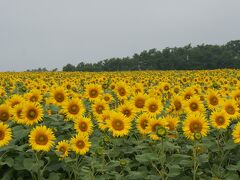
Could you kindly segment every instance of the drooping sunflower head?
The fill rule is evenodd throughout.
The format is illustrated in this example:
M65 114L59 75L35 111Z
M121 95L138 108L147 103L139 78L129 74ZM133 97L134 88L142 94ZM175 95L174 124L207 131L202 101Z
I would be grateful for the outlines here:
M9 143L12 139L12 130L7 126L9 125L2 123L4 122L0 122L0 147L2 147L8 145Z
M55 139L56 139L54 134L52 130L53 129L48 128L45 126L38 126L31 130L31 131L29 135L29 143L32 149L38 151L44 151L48 152L53 147Z
M58 143L56 146L56 150L60 157L60 159L62 159L68 156L68 153L70 149L70 144L67 142L69 141L63 140L59 142Z
M212 126L218 129L225 129L229 126L230 122L230 119L228 114L223 110L219 111L215 111L212 113L210 118Z
M93 124L90 118L80 117L78 117L74 122L74 127L78 134L79 133L87 136L91 135L91 134L93 131Z
M110 111L108 110L106 111L104 111L102 115L101 113L101 115L97 117L98 126L100 129L100 130L104 131L108 128L107 121L111 120L110 119Z
M177 127L179 123L179 118L178 117L174 117L169 115L165 117L164 116L163 121L166 121L167 125L165 126L167 126L169 131L176 131Z
M26 102L23 104L23 108L21 113L23 120L26 125L32 125L42 120L43 116L43 112L42 108L39 104L31 102Z
M10 108L7 104L3 104L1 105L0 106L0 122L5 122L9 120L11 116L10 112Z
M106 122L108 126L110 132L111 131L114 137L119 137L123 136L128 135L129 132L131 127L131 121L127 118L121 113L112 112L110 116L110 120Z
M81 134L77 134L76 136L71 138L70 142L71 148L76 154L84 155L85 154L89 151L89 149L91 146L91 142L89 142L88 137Z
M183 128L184 134L188 139L194 140L196 134L200 134L202 137L206 136L209 130L209 126L207 120L199 113L195 113L190 115L184 120L183 124Z

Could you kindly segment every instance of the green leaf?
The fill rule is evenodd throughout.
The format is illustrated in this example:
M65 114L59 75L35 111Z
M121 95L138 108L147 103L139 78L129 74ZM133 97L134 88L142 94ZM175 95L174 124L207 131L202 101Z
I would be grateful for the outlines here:
M172 166L168 166L169 170L168 176L170 177L174 177L179 175L181 171L181 167L178 165L170 165Z
M59 173L55 173L53 172L51 173L50 174L48 180L60 180L60 176Z
M23 161L23 165L25 169L30 170L28 171L32 170L34 164L34 160L30 158L25 158Z
M146 154L136 155L135 157L138 162L143 163L149 162L152 161L156 161L160 159L156 156L158 155L154 153L144 153Z

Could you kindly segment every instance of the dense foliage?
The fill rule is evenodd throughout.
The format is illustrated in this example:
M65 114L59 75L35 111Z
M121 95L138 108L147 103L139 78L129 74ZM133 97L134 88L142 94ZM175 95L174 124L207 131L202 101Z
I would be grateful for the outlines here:
M200 70L209 69L232 68L240 68L240 39L235 41L231 41L224 45L199 45L195 47L188 45L184 47L166 48L160 51L155 49L145 50L139 54L135 54L131 57L117 58L106 59L102 61L95 63L87 63L81 62L77 65L68 64L63 67L63 71L96 71L94 72L103 71L109 71L148 70L192 70L196 69Z
M22 180L31 179L48 179L52 180L65 179L144 179L152 180L163 179L179 179L183 180L198 179L240 179L240 89L240 71L225 69L226 70L190 71L149 71L90 73L70 72L52 72L36 73L32 72L18 73L0 73L0 178L5 180L14 179Z

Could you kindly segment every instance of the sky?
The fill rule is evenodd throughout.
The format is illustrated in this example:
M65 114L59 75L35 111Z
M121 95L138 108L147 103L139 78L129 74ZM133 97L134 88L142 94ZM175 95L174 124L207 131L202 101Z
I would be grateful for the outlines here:
M76 65L80 62L96 62L107 58L132 56L135 53L139 53L144 50L155 48L160 50L166 47L180 47L191 43L192 45L203 44L224 44L231 40L235 40L240 39L240 0L180 0L115 0L19 0L0 0L0 71L22 71L41 67L45 67L50 70L56 68L60 70L65 65L69 63Z

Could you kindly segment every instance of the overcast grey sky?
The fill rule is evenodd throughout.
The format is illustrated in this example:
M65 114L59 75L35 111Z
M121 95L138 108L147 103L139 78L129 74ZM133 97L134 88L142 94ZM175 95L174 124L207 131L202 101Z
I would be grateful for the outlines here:
M0 71L21 71L41 67L45 67L49 69L57 68L61 68L68 63L76 65L81 61L90 62L95 62L106 58L130 56L143 50L153 48L161 49L167 47L182 46L191 43L194 45L203 43L212 44L223 44L231 40L240 39L240 0L166 0L168 1L157 0L69 0L0 0Z

